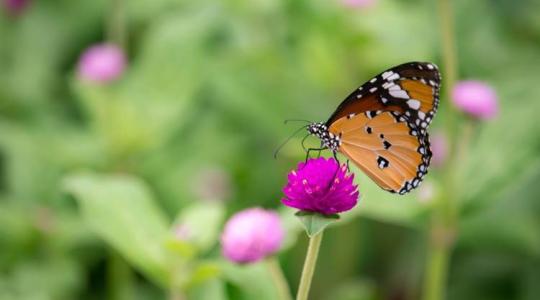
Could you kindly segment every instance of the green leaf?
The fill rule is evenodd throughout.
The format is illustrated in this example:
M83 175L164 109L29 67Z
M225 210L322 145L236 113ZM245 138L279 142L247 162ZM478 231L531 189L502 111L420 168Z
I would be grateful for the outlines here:
M224 273L223 276L228 282L239 288L242 297L234 298L245 299L272 300L280 298L273 283L271 275L265 263L264 262L244 265L235 264L225 261L224 260L221 266Z
M303 225L309 237L311 237L317 234L323 230L329 225L339 220L340 219L339 215L335 214L331 215L323 215L318 213L305 211L298 211L295 215L299 218Z
M171 234L164 243L165 248L174 256L184 259L188 260L193 258L196 256L197 252L196 246L191 243L179 239Z
M225 211L222 203L198 202L182 210L182 211L175 222L178 226L187 226L189 233L189 241L197 246L201 250L207 250L216 244L225 215Z
M209 280L200 285L198 285L192 289L188 290L187 295L187 299L200 300L212 299L215 300L224 300L228 299L226 295L225 285L221 280L217 279L212 279L214 280Z
M80 204L83 217L97 234L121 254L132 264L142 272L162 286L167 286L169 274L166 258L167 253L163 245L168 233L167 219L155 204L153 197L145 184L138 178L125 175L101 175L89 173L70 175L64 182L66 190L73 194Z
M207 261L205 262L203 261L195 267L192 274L189 282L188 287L199 285L204 283L207 281L214 279L221 274L221 270L218 264L214 262Z

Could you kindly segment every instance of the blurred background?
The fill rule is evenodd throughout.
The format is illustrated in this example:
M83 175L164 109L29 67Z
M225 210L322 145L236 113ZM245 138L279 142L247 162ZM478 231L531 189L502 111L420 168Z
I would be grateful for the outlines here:
M384 69L408 61L433 61L445 72L441 48L440 11L436 0L251 0L199 1L181 0L43 1L2 0L0 19L0 299L183 299L276 299L267 271L259 265L239 266L224 262L220 255L219 234L227 217L241 209L256 206L281 210L287 229L287 241L278 256L293 294L297 287L307 243L290 211L279 207L286 175L305 155L296 137L273 159L275 147L301 125L282 123L287 118L325 121L341 100L355 88ZM444 86L441 108L429 131L440 140L438 154L443 153L420 190L403 197L385 193L357 170L362 200L338 225L326 231L311 294L313 299L361 300L421 298L434 200L441 196L458 206L457 234L448 275L447 299L540 299L540 99L540 1L460 0L453 1L458 79L481 80L496 90L499 114L487 120L473 120L453 109ZM105 51L110 63L104 67L92 62L92 55L101 55L95 46L110 41L119 46ZM462 154L445 164L445 154L459 148ZM451 173L455 189L442 188Z

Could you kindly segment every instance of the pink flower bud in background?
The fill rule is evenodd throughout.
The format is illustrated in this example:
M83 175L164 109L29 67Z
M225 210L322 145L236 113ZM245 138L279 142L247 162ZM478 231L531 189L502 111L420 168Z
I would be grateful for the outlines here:
M452 90L452 100L455 106L466 113L476 118L483 119L490 119L496 116L498 112L498 105L496 93L492 87L485 83L478 81L474 81L462 81L457 83Z
M81 56L79 60L77 73L80 78L87 81L98 83L106 83L117 79L122 75L126 65L126 59L122 49L112 44L98 44L87 49Z
M441 167L445 163L448 156L448 141L446 135L441 132L436 132L431 136L430 140L432 155L431 162L433 166L437 167Z
M218 166L210 166L212 167L201 168L201 170L194 176L192 184L194 193L200 200L211 201L223 201L229 199L231 196L233 188L231 181L230 175L228 171Z
M174 235L177 239L182 241L186 241L190 240L193 236L193 233L189 226L185 224L177 224L174 228Z
M368 8L372 7L376 4L376 0L342 0L343 5L347 7L354 8Z
M18 15L22 13L27 7L28 6L30 1L28 0L2 0L4 8L9 14L14 15Z
M221 238L222 252L225 257L233 262L242 263L249 263L258 261L278 251L282 243L284 236L284 231L278 214L272 211L259 208L250 208L237 213L230 218L225 225Z

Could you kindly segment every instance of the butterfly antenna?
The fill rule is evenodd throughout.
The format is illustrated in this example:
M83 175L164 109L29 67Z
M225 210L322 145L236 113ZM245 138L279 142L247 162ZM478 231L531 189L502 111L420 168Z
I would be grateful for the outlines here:
M284 146L295 136L302 130L306 128L309 124L308 125L302 126L302 127L298 129L282 143L281 143L275 151L274 154L274 159L276 159L279 152L283 147Z

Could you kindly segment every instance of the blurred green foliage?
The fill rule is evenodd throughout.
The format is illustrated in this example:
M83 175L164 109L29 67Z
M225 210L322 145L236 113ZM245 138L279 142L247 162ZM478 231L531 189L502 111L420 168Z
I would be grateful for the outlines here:
M250 206L278 207L285 175L304 156L297 138L286 146L277 160L272 159L273 149L296 128L282 125L284 118L325 119L348 92L384 68L410 60L441 61L436 1L381 0L370 9L344 7L340 1L313 1L243 0L214 1L136 0L124 2L129 66L121 80L106 86L87 85L76 78L75 68L79 55L87 46L104 40L108 1L34 1L21 16L0 16L0 299L174 299L176 291L186 292L190 299L275 299L275 292L265 265L237 266L224 261L219 254L219 233L226 215ZM457 162L459 189L456 193L461 210L458 240L449 279L449 299L509 299L530 300L540 298L540 168L539 76L540 54L540 5L539 1L454 0L460 78L485 80L495 87L500 97L500 117L475 127L467 155ZM357 171L362 198L356 209L345 215L338 228L327 230L312 291L313 299L418 299L425 252L425 234L431 202L419 200L416 193L402 198L384 192ZM306 243L290 210L281 208L288 234L280 259L293 292L298 281ZM232 193L222 203L202 198L197 187L212 187L212 183L199 175L206 169L220 169L230 177ZM445 98L431 131L463 130L445 126L451 106ZM444 178L440 170L433 170L426 181L437 189ZM175 236L176 227L185 224L191 229L191 238L182 241Z

